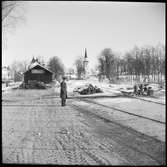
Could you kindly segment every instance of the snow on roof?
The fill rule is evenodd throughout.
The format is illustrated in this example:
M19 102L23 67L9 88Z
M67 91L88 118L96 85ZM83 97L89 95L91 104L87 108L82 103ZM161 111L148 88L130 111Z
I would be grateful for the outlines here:
M37 62L34 62L34 63L30 65L28 70L23 73L25 73L36 66L39 66L43 68L52 73L54 73L52 71L41 65Z

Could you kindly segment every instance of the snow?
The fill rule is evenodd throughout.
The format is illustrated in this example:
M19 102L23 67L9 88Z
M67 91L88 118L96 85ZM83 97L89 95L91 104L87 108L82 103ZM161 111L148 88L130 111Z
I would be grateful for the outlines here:
M86 80L71 80L67 81L67 89L69 93L75 95L80 96L82 96L78 94L73 92L74 89L78 87L83 86L86 84L92 84L93 86L97 86L99 88L104 92L102 93L98 93L87 95L81 95L84 97L89 96L87 97L102 96L119 96L124 94L121 94L125 92L128 93L132 93L133 91L133 85L131 84L112 84L105 80L103 82L99 82L97 78L93 77L90 78ZM153 87L154 93L154 94L157 98L156 101L165 101L164 99L161 98L165 96L165 89L160 89L158 85L159 84L149 84ZM150 97L152 100L154 100L154 101L156 100ZM142 97L144 99L145 97ZM146 97L147 99L149 97Z
M21 83L22 82L11 82L13 83L9 83L8 87L6 87L6 84L2 84L2 92L8 92L12 90L13 88L17 88Z
M96 86L102 89L103 91L103 92L107 93L111 92L115 92L117 93L122 91L120 90L126 90L130 91L133 89L133 85L127 84L111 84L107 81L101 82L99 82L97 78L91 77L93 78L90 78L86 80L71 80L67 81L68 91L71 92L77 87L82 86L86 84L93 84L91 85ZM127 90L130 89L131 89L131 90Z
M104 109L103 106L97 105L96 106L93 104L81 101L75 102L74 105L77 105L101 117L115 122L115 121L125 126L130 127L141 133L157 138L158 140L165 141L165 125L159 124L158 126L157 123L150 120L146 120L139 117L138 117L121 112L120 111L107 108ZM146 103L144 106L144 102L139 101L139 102L134 103L136 102L132 101L137 99L118 98L114 98L110 99L105 98L103 99L96 99L95 102L98 102L102 104L120 109L122 109L131 113L132 113L143 116L158 120L164 121L165 123L165 115L166 117L165 110L165 106L160 106L156 104L155 105ZM131 104L133 103L134 105ZM139 103L138 105L136 104ZM143 108L140 107L142 106Z
M147 155L156 155L156 157L160 156L164 153L162 148L166 145L137 134L113 123L112 122L115 122L134 129L139 132L152 136L160 140L165 141L165 125L157 125L157 123L143 119L114 110L82 101L76 100L67 100L67 107L61 107L60 99L55 96L54 88L59 91L60 87L57 87L46 90L20 90L14 91L10 94L3 94L3 103L7 106L3 108L2 113L3 119L2 126L3 137L3 152L4 162L11 163L64 164L84 164L97 165L102 164L101 162L106 165L126 165L126 160L128 161L127 165L139 165L156 164L151 162ZM158 119L165 119L165 105L160 107L160 105L156 104L148 103L135 99L121 97L117 98L102 98L94 100L104 105L107 105L126 110L133 113L138 113ZM106 83L98 83L98 81L94 79L95 80L71 80L67 81L68 92L73 92L73 89L77 86L83 85L90 82L98 87L103 88L104 92L90 96L115 95L121 88L125 89L129 87L129 85L117 85ZM111 119L111 124L107 123L88 114L80 111L82 108L104 118ZM79 109L75 109L69 104L78 105ZM8 107L6 104L16 104L19 106L11 107L13 106ZM22 107L27 104L31 107ZM141 154L141 151L148 154ZM11 85L7 88L10 89ZM146 140L143 142L140 140ZM123 154L128 156L122 156ZM83 158L86 162L84 163Z
M102 104L124 110L128 112L136 114L150 118L165 122L165 105L161 105L153 103L151 103L151 104L145 101L137 100L139 99L133 99L120 97L118 98L109 98L97 99L93 101L100 103L101 104Z
M105 105L113 107L124 110L131 113L158 120L164 122L165 122L166 115L165 110L165 105L160 105L155 103L144 101L138 99L121 97L114 98L114 96L123 94L120 92L129 92L129 93L133 92L133 85L127 84L109 84L108 82L104 82L100 83L97 79L90 79L86 81L82 80L74 81L75 80L68 81L68 91L71 91L78 86L82 86L82 85L90 83L94 86L96 86L95 85L103 90L103 93L99 93L88 95L81 95L84 97L104 97L102 98L90 99L103 105ZM117 120L121 123L130 127L132 127L138 131L148 135L153 136L158 139L164 141L165 141L165 129L163 125L161 126L157 126L156 123L152 122L151 120L146 123L144 119L142 120L139 118L134 117L136 116L130 116L114 110L113 110L111 114L111 109L109 109L104 112L100 106L99 108L99 112L92 109L95 107L93 104L91 109L91 104L85 104L87 103L81 101L77 102L75 100L75 105L78 104L79 106L83 106L83 108L90 108L92 112L96 112L96 114L100 114L101 116L105 116L108 118L116 119ZM162 89L158 92L157 85L152 84L155 94L158 98L146 97L139 97L148 100L157 102L164 103L165 103L165 91L166 90ZM109 98L104 98L108 96ZM96 110L98 107L97 105ZM78 94L77 97L79 96Z
M67 81L67 88L69 92L73 92L73 90L77 87L83 86L87 84L93 84L91 85L96 86L102 89L104 93L105 92L111 91L111 88L110 88L108 83L99 83L97 79L90 79L88 80L71 80Z
M113 99L109 98L105 98L101 99L97 99L94 101L99 102L102 104L109 104L113 103L115 104L124 103L128 103L126 102L130 103L134 100L133 99L127 98L111 98Z

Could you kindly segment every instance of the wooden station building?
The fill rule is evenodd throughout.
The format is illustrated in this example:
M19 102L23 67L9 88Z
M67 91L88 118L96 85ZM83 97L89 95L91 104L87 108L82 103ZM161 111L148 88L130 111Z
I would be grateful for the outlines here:
M27 83L29 82L27 81L40 81L45 83L49 83L52 82L53 74L54 73L45 67L36 62L32 64L31 65L27 71L25 72L24 73L24 82Z

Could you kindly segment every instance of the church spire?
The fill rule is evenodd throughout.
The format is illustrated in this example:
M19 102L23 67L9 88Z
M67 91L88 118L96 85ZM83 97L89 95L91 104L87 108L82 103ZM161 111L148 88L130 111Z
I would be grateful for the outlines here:
M87 49L85 47L85 58L87 58Z

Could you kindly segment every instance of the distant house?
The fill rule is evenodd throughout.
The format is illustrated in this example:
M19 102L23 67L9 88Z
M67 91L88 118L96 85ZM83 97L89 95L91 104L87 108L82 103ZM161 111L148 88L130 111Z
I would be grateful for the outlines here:
M30 65L28 70L22 74L24 74L24 82L27 83L28 83L29 80L34 81L34 80L39 81L46 83L48 83L52 82L53 74L54 73L45 67L41 65L37 62L34 62L34 63Z
M12 79L12 77L9 67L4 66L3 68L2 66L2 81L4 82Z

